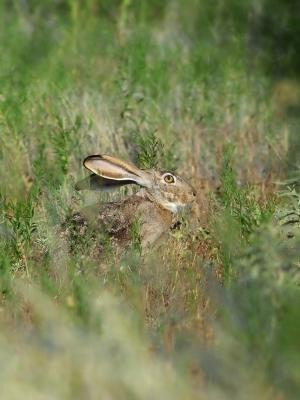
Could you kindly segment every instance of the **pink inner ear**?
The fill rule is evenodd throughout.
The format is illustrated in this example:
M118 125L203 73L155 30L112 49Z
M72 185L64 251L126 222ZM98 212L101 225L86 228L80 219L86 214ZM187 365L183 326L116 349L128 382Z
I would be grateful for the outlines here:
M124 168L116 165L107 160L102 159L100 158L92 157L84 162L85 167L98 175L108 179L125 180L131 179L132 180L136 180L137 177L133 174L129 172Z

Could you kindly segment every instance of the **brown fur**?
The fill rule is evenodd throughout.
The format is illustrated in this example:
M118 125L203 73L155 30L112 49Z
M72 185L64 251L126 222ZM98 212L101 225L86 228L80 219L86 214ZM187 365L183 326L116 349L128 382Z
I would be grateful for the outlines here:
M150 246L169 229L174 222L174 217L171 212L157 205L157 204L138 193L122 202L116 202L99 205L94 205L83 209L79 212L73 215L70 220L65 223L65 228L70 231L72 229L73 234L84 236L89 228L90 229L108 234L114 241L117 245L125 247L132 238L131 228L134 219L138 220L140 224L140 236L142 250Z
M152 170L142 170L130 164L111 156L100 155L86 157L84 164L87 168L101 177L100 187L104 187L103 180L116 183L120 185L134 183L142 187L139 192L123 201L97 205L83 209L80 213L74 214L65 225L65 231L76 237L87 235L89 228L93 231L106 234L117 244L125 248L132 238L134 221L138 221L140 229L140 243L143 250L147 249L165 233L178 219L176 215L179 209L193 203L196 195L195 190L181 178L171 173ZM168 183L165 179L166 174L174 176L172 182ZM93 178L93 182L97 187L97 182ZM91 187L89 179L87 187ZM86 186L81 183L81 187Z

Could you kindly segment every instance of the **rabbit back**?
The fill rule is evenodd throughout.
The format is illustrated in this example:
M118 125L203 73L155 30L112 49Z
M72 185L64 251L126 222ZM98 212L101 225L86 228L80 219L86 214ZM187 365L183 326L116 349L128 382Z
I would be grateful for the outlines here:
M93 239L93 233L102 234L112 240L112 243L120 247L126 247L130 242L132 238L132 228L135 221L139 224L140 243L143 250L152 245L163 233L169 229L173 221L172 214L158 205L154 202L137 194L128 198L122 202L114 202L98 205L89 206L74 214L66 221L63 228L64 232L64 236L68 237L70 241L80 238L88 237Z

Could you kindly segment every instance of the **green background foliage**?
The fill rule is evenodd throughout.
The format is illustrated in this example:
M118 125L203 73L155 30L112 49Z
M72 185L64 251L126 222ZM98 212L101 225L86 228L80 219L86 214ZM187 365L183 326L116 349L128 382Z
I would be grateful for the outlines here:
M9 399L27 398L206 399L298 399L300 390L299 351L300 318L299 295L299 106L300 102L299 65L300 12L298 1L176 0L165 1L51 0L1 1L0 11L0 347L2 397ZM140 255L139 220L132 225L132 243L124 253L115 252L103 231L72 242L72 253L59 241L58 229L71 214L92 202L123 198L126 192L110 194L76 193L73 184L84 176L82 161L88 154L113 154L136 163L140 166L175 170L191 182L197 191L197 203L190 215L181 215L181 222L160 245L145 256ZM90 256L101 241L102 260Z

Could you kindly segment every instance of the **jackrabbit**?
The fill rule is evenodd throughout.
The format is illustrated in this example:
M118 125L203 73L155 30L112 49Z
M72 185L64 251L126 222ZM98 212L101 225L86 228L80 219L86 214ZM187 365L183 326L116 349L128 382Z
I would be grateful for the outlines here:
M152 169L140 169L132 164L108 155L91 155L84 160L83 165L94 174L79 182L76 186L77 190L87 189L100 190L120 187L124 185L135 184L141 187L137 193L120 202L113 202L86 208L72 216L68 225L80 235L85 235L88 227L92 227L95 231L103 230L115 242L123 248L130 242L132 225L137 218L139 222L141 247L143 251L159 239L177 220L176 215L180 209L192 204L195 199L196 192L186 181L170 172L163 172Z

